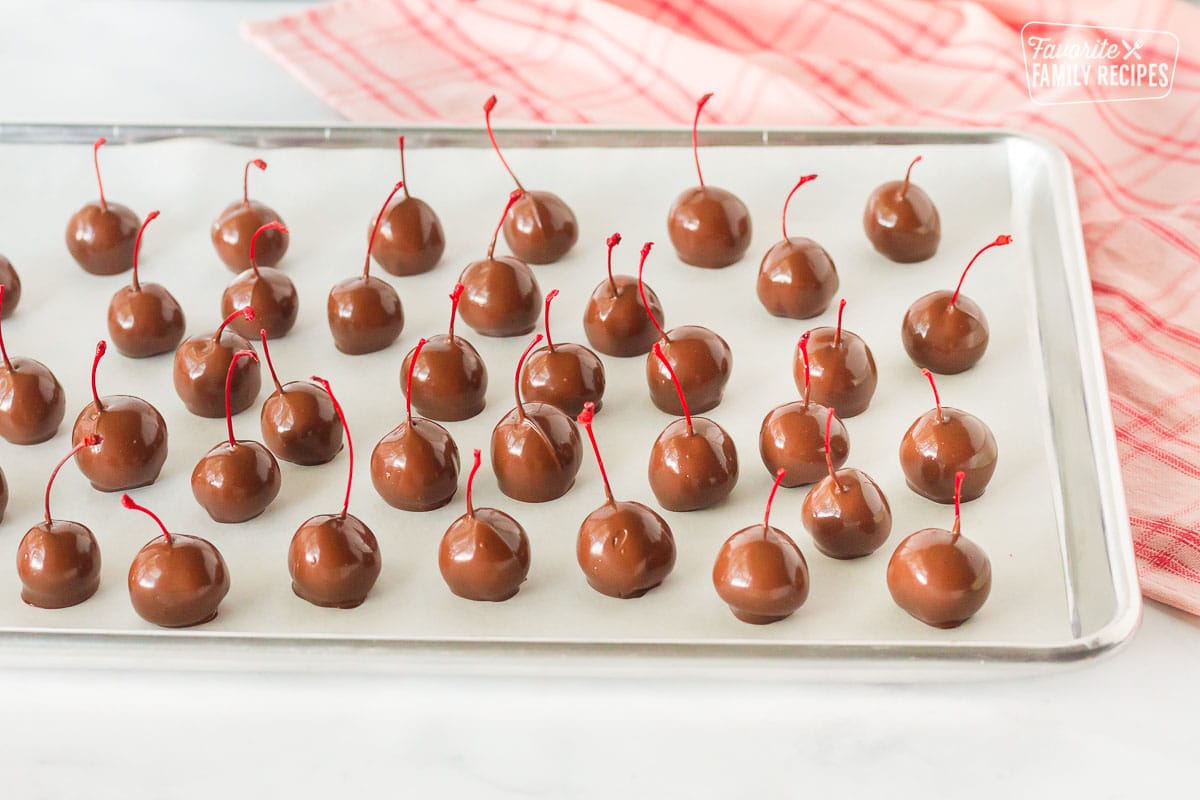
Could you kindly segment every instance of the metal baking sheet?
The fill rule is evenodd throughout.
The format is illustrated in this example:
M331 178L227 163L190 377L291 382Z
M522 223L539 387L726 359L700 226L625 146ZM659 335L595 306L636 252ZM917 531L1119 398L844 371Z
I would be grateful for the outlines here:
M167 632L140 621L130 606L124 579L132 556L155 532L144 517L122 510L116 496L92 492L76 470L64 469L54 490L54 516L89 524L102 544L102 589L81 606L49 612L22 604L15 568L0 569L0 635L5 662L235 666L323 664L385 669L433 662L440 669L630 670L772 668L796 672L830 667L894 678L942 666L1069 663L1107 652L1132 635L1140 608L1070 168L1053 146L1010 132L715 130L703 133L705 178L742 196L754 216L754 242L742 263L708 272L678 262L665 235L666 208L694 178L687 131L523 129L500 134L526 187L556 190L580 218L580 243L561 263L534 268L543 290L561 289L553 317L556 339L582 341L581 309L604 273L605 236L622 232L616 271L634 273L641 242L656 241L646 274L665 304L668 325L706 324L731 342L735 366L725 402L708 415L733 434L743 475L729 502L708 512L664 513L678 540L678 566L663 586L633 602L602 597L587 586L573 556L578 522L603 500L598 472L588 453L576 487L563 499L538 506L502 497L485 465L476 488L477 504L506 508L530 533L534 561L528 582L509 603L480 605L450 595L435 565L439 537L462 509L462 497L436 513L412 514L390 509L372 490L367 465L372 444L403 417L400 360L418 338L446 328L449 290L464 264L481 257L510 185L479 129L408 129L410 189L433 205L444 222L448 244L442 263L428 275L391 280L403 298L407 320L401 340L383 352L350 358L334 350L323 306L330 285L362 268L365 225L398 175L394 130L369 128L129 128L0 126L0 172L6 179L0 246L24 279L21 307L4 325L8 350L49 364L68 393L68 417L55 440L32 448L0 443L13 498L0 532L0 559L11 565L22 533L40 518L42 488L52 465L69 447L70 421L87 400L90 359L111 294L129 278L86 276L69 258L61 237L69 214L96 194L88 145L100 133L110 139L101 156L107 195L142 214L162 210L146 234L141 279L165 284L185 306L189 335L214 329L228 273L207 238L211 218L240 192L241 164L253 156L267 159L269 170L251 177L251 195L277 208L293 233L283 266L301 292L300 322L271 349L283 380L319 374L331 380L349 416L358 454L352 511L375 529L385 568L367 603L351 612L315 608L292 595L285 560L291 533L309 515L337 510L346 475L346 454L326 466L303 468L283 463L283 492L262 518L232 527L211 522L190 495L189 476L196 459L224 436L224 422L189 416L171 387L169 355L135 362L110 352L100 370L101 393L138 393L161 409L170 430L170 455L158 484L134 493L177 530L207 537L222 549L233 586L214 623ZM818 554L799 521L805 488L781 491L773 517L804 549L811 571L811 599L788 620L762 628L737 622L712 590L711 562L725 537L760 518L771 478L757 456L757 428L768 409L795 398L790 353L803 329L834 322L836 307L811 322L772 318L757 303L754 286L758 260L779 237L781 202L799 173L819 173L794 199L788 230L821 241L838 265L848 327L866 337L880 369L879 388L869 411L848 421L852 465L870 472L888 495L895 521L890 541L870 558L841 563ZM898 324L909 302L932 289L952 286L971 253L1003 231L1016 241L978 262L963 290L984 304L993 335L985 361L967 373L938 379L944 403L974 412L991 426L999 443L999 469L985 497L964 506L963 530L989 552L995 574L991 598L974 620L952 632L926 628L893 605L883 577L890 551L909 531L951 524L952 511L908 491L896 458L900 436L931 403L928 385L901 348ZM650 444L670 418L650 405L640 359L605 359L609 388L595 428L619 497L654 503L644 476ZM934 260L897 266L874 253L861 230L861 208L874 185L899 176L916 153L925 156L913 175L940 206L944 239ZM512 370L528 338L487 339L460 326L486 359L491 379L484 414L449 426L463 453L487 448L491 427L513 405ZM258 438L257 406L234 420L239 438Z

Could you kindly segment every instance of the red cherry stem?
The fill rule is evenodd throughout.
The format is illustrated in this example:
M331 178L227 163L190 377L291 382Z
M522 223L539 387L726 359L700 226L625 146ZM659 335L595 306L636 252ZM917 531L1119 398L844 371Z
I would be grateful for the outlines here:
M522 397L520 391L520 379L525 361L532 350L543 338L542 334L537 334L532 341L523 352L518 362L514 382L514 388L516 400L516 410L520 418L524 421L526 417L523 407Z
M409 198L410 196L407 186L405 158L405 136L402 134L398 136L398 142L401 172L401 182L405 184L403 189L405 198Z
M698 152L698 123L701 112L705 105L711 98L714 94L710 92L702 96L697 103L692 129L692 146L697 174L700 188L703 189L705 186L700 164Z
M763 521L764 535L770 527L770 517L772 506L779 488L786 474L786 469L781 467L777 470L774 482L767 499Z
M487 251L487 258L492 260L499 234L509 211L513 206L523 195L523 189L519 188L513 190L510 194L504 210L496 226Z
M801 177L786 197L782 213L782 228L783 240L787 241L789 238L787 231L787 212L792 198L799 188L806 183L816 179L818 177L815 173Z
M278 377L272 360L267 342L267 331L265 329L260 329L260 338L267 366L273 382L278 393L283 394L283 387Z
M934 377L931 371L922 367L922 372L930 384L933 392L935 402L936 414L936 418L939 423L943 421L942 408L940 404L940 397Z
M149 223L161 214L157 209L149 213L143 222L136 237L133 253L132 262L132 274L131 285L134 291L141 291L141 286L139 280L139 257L142 240L145 230Z
M955 480L954 501L955 520L952 529L952 535L956 538L961 534L961 500L962 486L965 476L965 472L961 470L956 472Z
M341 422L347 444L348 456L348 477L342 510L339 517L344 520L347 516L354 474L354 450L352 438L345 414L343 409L333 392L330 383L325 379L318 376L311 376L310 380L319 384L327 393Z
M912 169L916 164L922 160L922 156L918 155L913 159L908 168L899 195L899 199L904 199L909 188Z
M544 325L547 347L550 352L554 352L555 346L551 336L550 323L550 309L552 301L559 295L559 289L552 289L546 296L544 302Z
M227 377L225 385L225 404L228 438L231 446L237 446L233 430L231 402L232 385L237 363L241 358L246 357L258 362L257 354L252 350L239 350L234 353L227 371Z
M594 402L588 401L577 418L577 422L584 427L593 448L601 475L608 504L613 504L614 500L605 466L599 450L592 426L595 412Z
M277 221L273 221L265 224L257 229L252 236L249 247L249 254L250 265L256 276L259 277L259 270L256 259L256 243L260 236L267 230L277 230L284 234L290 233L287 228Z
M252 159L246 163L244 167L243 184L243 205L249 206L248 191L248 177L250 167L254 166L261 170L265 171L267 167L266 161L260 159Z
M663 352L660 343L654 343L653 350L656 356L666 368L678 394L685 419L687 432L689 436L694 435L693 422L683 389L675 371Z
M149 516L157 524L161 531L164 538L169 545L172 541L172 535L168 530L158 515L149 509L136 503L128 494L123 494L121 498L121 503L124 508L133 510L137 510Z
M3 360L6 369L13 372L14 368L8 356L3 337L3 326L0 322L0 356ZM0 317L2 317L3 299L6 288L4 284L0 284Z
M369 238L367 251L364 260L363 277L368 278L371 260L371 254L374 242L376 238L384 215L388 206L394 197L404 186L403 181L396 183L381 207L374 224Z
M613 254L613 250L621 241L621 237L620 233L614 233L605 241L608 249L607 258L607 271L609 284L614 297L617 295L617 287L613 275L612 258Z
M449 326L448 337L452 343L455 338L454 330L457 311L462 295L465 290L464 284L456 283L450 295L449 296L452 302L452 307Z
M831 432L832 424L835 414L835 409L829 408L827 415L825 430L824 446L827 466L831 479L836 487L840 490L842 488L837 479L831 453Z
M953 308L958 297L964 280L971 267L982 254L993 247L1005 246L1012 242L1012 235L999 235L994 241L986 245L978 251L976 253L969 262L961 275L949 305Z
M101 176L98 160L98 152L101 146L107 143L106 137L100 137L94 142L93 149L93 153L94 169L99 190L100 204L102 211L107 213L108 209Z
M94 358L91 373L91 387L95 408L99 411L103 410L100 398L97 391L96 377L99 363L101 359L106 353L106 340L100 340L96 346Z
M406 410L407 420L410 426L412 425L412 389L413 377L418 359L421 351L427 342L427 339L421 338L414 349L410 363L406 383Z
M503 166L513 179L518 189L524 191L523 186L509 165L500 149L496 140L492 126L490 114L497 104L497 98L493 95L488 98L483 107L485 114L485 123L489 139Z
M840 346L842 334L844 309L847 302L844 298L840 300L838 313L837 322L833 344L835 347Z
M638 270L638 288L639 294L643 307L655 328L658 330L662 339L669 341L669 338L652 312L648 303L643 276L645 263L653 245L653 242L646 242L643 246L640 254L640 258Z
M467 511L465 515L473 519L475 515L475 509L473 503L473 486L476 475L480 468L481 464L481 452L478 448L473 451L473 465L467 480L465 497Z
M800 338L797 346L802 355L804 367L804 380L803 403L807 407L809 403L810 393L811 373L808 349L808 344L811 332L807 330Z
M48 525L52 520L50 509L50 498L51 488L59 472L66 462L72 458L84 448L93 447L102 443L103 437L98 434L92 434L85 437L68 452L57 464L52 471L47 484L44 496L44 520Z
M254 321L255 317L253 306L248 306L233 312L223 320L214 333L212 337L214 341L219 341L223 331L238 315L242 315L247 321Z

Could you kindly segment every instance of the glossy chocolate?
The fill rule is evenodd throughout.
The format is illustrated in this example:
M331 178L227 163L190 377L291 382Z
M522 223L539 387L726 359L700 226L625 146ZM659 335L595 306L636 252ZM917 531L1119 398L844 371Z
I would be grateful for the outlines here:
M995 471L998 457L996 440L987 425L975 415L950 407L941 407L930 410L916 419L902 438L900 446L900 461L908 486L918 494L940 503L952 503L954 498L954 480L956 472L963 471L966 475L962 490L962 501L969 501L982 496Z
M0 285L5 286L6 292L4 306L0 313L6 319L14 313L21 297L21 284L20 277L10 261L4 256L0 254Z
M797 319L811 318L824 312L839 288L839 280L835 265L824 248L814 241L803 237L793 237L779 242L768 251L761 262L756 286L758 298L766 310L775 316Z
M936 207L926 192L910 181L912 166L922 159L918 156L910 165L904 179L884 182L869 195L863 217L864 230L875 249L890 260L902 263L920 262L930 258L936 253L940 240L940 220Z
M247 339L257 336L259 331L265 329L269 338L278 338L287 334L295 324L299 309L299 297L293 282L281 271L267 267L260 267L256 270L249 269L239 274L224 290L221 303L223 317L247 307L254 307L255 319L251 321L239 316L230 323L230 327Z
M667 425L654 442L649 459L648 480L660 506L671 511L693 511L715 506L727 498L737 483L739 469L736 448L730 435L716 423L704 417L694 417L691 432L685 419L676 420Z
M809 348L812 399L818 403L834 408L839 418L846 419L862 413L868 408L877 386L878 375L872 352L860 336L841 327L842 314L840 310L838 327L820 327L810 331ZM794 360L794 378L798 389L804 385L804 364L798 353Z
M578 415L587 403L592 403L597 410L601 407L605 386L605 371L602 363L596 354L584 346L573 343L554 342L551 336L549 317L551 303L558 293L556 288L546 295L544 318L547 346L530 353L520 377L522 394L531 401L546 403L573 417Z
M251 268L250 245L256 231L270 223L278 223L278 227L264 233L257 247L257 262L260 266L273 267L281 261L288 248L289 234L280 217L272 208L248 198L248 178L250 166L254 166L261 170L266 170L266 162L256 159L246 163L243 175L243 198L229 204L214 221L211 228L211 240L219 256L229 269L238 273Z
M2 469L0 469L0 522L2 522L8 506L10 495L8 483L5 475Z
M72 215L68 222L65 235L67 248L74 259L86 272L99 275L115 275L130 268L139 224L138 216L126 206L107 201L101 179L98 162L98 150L107 140L101 136L93 145L93 162L99 190L99 200L85 205Z
M732 354L727 342L713 331L700 326L687 325L671 329L660 341L663 350L680 380L690 408L695 413L702 413L717 407L721 401L732 370ZM669 414L678 415L683 413L679 398L669 373L659 360L650 352L646 362L646 376L652 401L657 408Z
M428 337L413 367L415 348L407 354L401 367L401 380L406 396L422 415L439 421L457 421L472 418L485 408L488 377L486 366L476 349L465 339L455 334L455 321L458 305L464 290L462 284L456 284L450 296L452 304L448 334Z
M264 402L260 412L260 426L264 443L278 459L304 466L323 464L333 459L343 446L343 430L328 393L310 381L295 381L281 383L275 371L267 343L265 330L259 333L274 389Z
M88 435L99 434L104 438L101 444L81 450L76 456L77 465L96 490L108 492L121 491L149 485L156 481L167 456L167 429L164 419L154 406L141 398L124 395L112 395L101 398L99 408L94 401L83 408L76 420L72 432L72 442L78 444Z
M173 380L176 391L187 409L195 415L207 418L219 418L225 415L225 387L227 375L235 353L240 350L253 350L249 340L227 328L227 318L215 333L190 337L182 342L175 352L173 367ZM261 388L261 374L257 361L248 360L239 362L234 371L231 399L232 414L237 414L252 406ZM246 309L240 315L253 317L252 309Z
M726 267L742 259L751 243L752 228L748 209L740 199L727 190L713 186L697 186L686 190L678 196L670 208L667 221L668 232L679 259L689 265L710 269Z
M824 445L824 427L829 408L815 402L793 401L774 408L764 418L760 428L759 449L762 461L772 475L782 468L786 473L781 485L790 488L815 483L827 475ZM847 460L850 448L847 430L841 420L835 417L831 437L832 456L835 467L841 467Z
M409 196L406 191L404 197L394 200L385 213L377 238L371 250L371 254L377 264L387 272L397 276L409 276L428 272L438 264L445 250L445 237L439 218L431 207L423 200Z
M479 334L492 337L507 337L527 334L535 328L540 313L543 297L533 272L524 262L509 256L487 258L469 264L459 276L458 282L464 285L465 291L459 310L463 321Z
M870 555L885 542L892 528L892 517L889 504L882 490L866 473L856 469L847 468L835 470L834 476L828 475L812 487L803 502L801 516L804 526L812 536L816 547L827 556L838 559L850 559Z
M612 248L621 241L618 233L608 238L608 278L594 289L585 308L583 324L586 337L593 348L609 356L628 357L647 354L660 336L659 329L665 322L662 306L657 296L650 287L644 287L650 311L657 321L657 325L651 320L639 294L638 279L634 276L612 274Z
M0 436L12 444L31 445L46 441L55 435L65 415L65 399L62 388L53 373L44 365L33 359L14 357L0 365Z
M130 285L122 287L115 292L110 301L107 314L107 325L110 338L120 353L130 358L142 358L173 351L183 339L186 324L184 313L179 303L169 291L159 284L140 282L138 259L143 234L150 221L160 216L158 211L152 211L143 222L135 240L132 258L132 273Z

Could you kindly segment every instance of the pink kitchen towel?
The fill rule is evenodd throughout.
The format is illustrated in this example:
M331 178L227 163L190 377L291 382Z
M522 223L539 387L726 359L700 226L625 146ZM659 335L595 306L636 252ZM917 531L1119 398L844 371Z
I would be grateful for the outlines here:
M722 102L706 117L715 123L800 126L859 125L1008 127L1030 132L1058 143L1073 163L1111 391L1113 413L1143 592L1148 596L1200 615L1200 276L1200 60L1200 11L1179 2L988 0L965 2L906 0L736 0L343 0L276 20L248 24L244 34L348 119L363 122L448 121L481 124L481 100L495 92L504 103L506 122L688 124L698 95L716 91ZM1034 20L1101 26L1122 46L1117 61L1144 63L1167 61L1170 37L1148 33L1143 41L1116 29L1171 31L1180 43L1172 90L1166 98L1134 102L1039 105L1032 102L1020 29ZM1078 88L1037 90L1039 101L1078 99Z

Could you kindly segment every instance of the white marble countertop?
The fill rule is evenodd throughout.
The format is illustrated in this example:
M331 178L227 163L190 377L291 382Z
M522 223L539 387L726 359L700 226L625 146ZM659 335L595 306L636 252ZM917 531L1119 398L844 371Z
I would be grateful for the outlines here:
M316 675L250 675L0 671L0 768L6 797L179 798L223 796L358 797L388 796L583 797L796 795L818 792L856 795L1009 797L1025 794L1109 797L1175 795L1194 778L1194 740L1200 697L1188 688L1200 658L1200 621L1150 602L1142 630L1126 649L1099 664L1041 677L937 685L747 684L668 682L345 678ZM241 41L236 28L241 19L276 15L296 4L264 2L31 2L0 2L0 118L4 122L328 122L337 118L293 80Z

